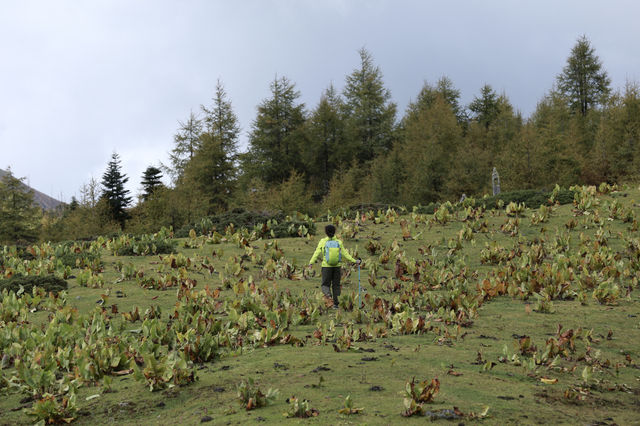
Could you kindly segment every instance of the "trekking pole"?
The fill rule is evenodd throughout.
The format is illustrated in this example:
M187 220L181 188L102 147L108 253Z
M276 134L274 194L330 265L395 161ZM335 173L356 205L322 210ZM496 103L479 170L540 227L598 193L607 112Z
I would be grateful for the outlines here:
M360 263L358 263L358 304L359 302L358 307L360 309L362 305L361 304L361 289L360 270Z

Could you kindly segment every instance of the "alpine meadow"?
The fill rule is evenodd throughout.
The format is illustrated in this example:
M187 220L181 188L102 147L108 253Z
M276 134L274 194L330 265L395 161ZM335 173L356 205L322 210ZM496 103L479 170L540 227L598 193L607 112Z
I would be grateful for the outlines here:
M496 424L639 424L640 410L640 86L632 81L616 89L591 41L585 35L577 39L552 85L529 117L523 117L507 96L486 83L466 106L454 82L448 76L426 83L404 111L398 110L372 52L362 47L341 91L329 84L315 106L304 105L295 82L280 74L270 82L269 95L257 104L246 147L241 146L241 126L222 79L217 81L208 104L198 106L178 121L168 162L148 166L141 177L128 176L117 151L105 161L104 175L81 185L79 198L48 211L36 206L32 190L10 170L0 176L0 424L228 424L301 422L317 424ZM337 307L323 293L325 267L308 262L322 237L333 238L339 238L341 292ZM128 179L139 180L142 192L135 197L127 188Z

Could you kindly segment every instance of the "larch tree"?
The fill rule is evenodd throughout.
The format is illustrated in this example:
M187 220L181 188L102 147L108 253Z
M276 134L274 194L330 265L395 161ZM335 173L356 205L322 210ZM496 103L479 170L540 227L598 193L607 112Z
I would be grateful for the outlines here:
M345 115L347 119L347 127L349 139L348 143L353 144L356 151L356 157L361 163L369 161L379 154L387 153L391 150L393 143L393 134L396 116L396 106L391 100L391 92L384 86L382 71L374 64L372 56L365 48L359 49L360 65L346 79L346 85L343 93L345 101Z
M19 179L13 176L11 169L0 178L0 243L7 244L12 244L21 241L31 242L37 239L38 233L40 213L40 209L34 205L34 192L23 183L23 179Z
M237 147L240 130L237 117L233 109L232 104L221 81L218 79L213 100L213 104L209 107L201 105L201 109L204 115L203 121L204 127L204 132L209 133L221 143L223 150L227 153L228 161L235 161L235 156L237 153Z
M487 130L499 114L499 109L498 96L490 85L486 84L480 89L480 96L476 96L470 104L468 108L473 114L473 119L480 124Z
M423 111L431 107L438 96L442 98L449 105L456 116L460 124L465 123L468 119L463 107L460 104L460 90L456 89L451 79L446 76L442 76L434 86L425 81L416 101L410 104L405 116L405 120L414 113L418 111Z
M195 195L198 199L204 201L206 214L213 214L226 208L232 192L235 169L233 162L229 160L228 154L221 140L210 133L204 133L201 138L202 145L185 168L184 179L178 189L190 188L197 191Z
M611 92L610 85L610 79L594 49L586 36L581 36L572 49L562 73L557 76L558 89L568 100L571 110L585 117L594 106L603 104Z
M405 167L406 179L400 190L400 200L407 205L425 204L442 198L446 189L447 178L451 172L455 170L454 157L462 140L462 132L455 115L448 102L441 96L436 96L435 101L425 108L416 105L429 105L419 98L409 108L412 113L404 123L405 139L400 150L399 155Z
M189 204L196 199L204 202L203 207L207 215L225 209L234 190L236 178L237 147L240 130L237 117L222 83L218 80L211 106L200 105L203 114L202 123L202 130L199 136L196 151L184 167L184 179L178 189L184 192L190 200Z
M305 116L304 104L297 102L300 95L299 91L295 89L295 84L285 77L276 77L270 85L271 96L259 103L257 116L252 125L252 129L249 138L249 149L244 158L243 168L250 178L258 178L263 180L267 183L281 183L287 179L293 171L302 169L300 154L303 145L306 139L304 132Z
M173 182L176 183L182 175L187 164L193 157L200 146L201 142L200 137L203 130L202 120L195 114L191 112L186 122L178 121L179 127L178 131L174 136L174 147L169 154L170 165L164 167L171 177Z
M307 122L307 134L310 142L305 145L304 155L305 167L316 195L320 197L325 196L328 192L331 179L336 170L347 164L348 155L345 151L345 123L341 113L342 107L342 100L332 85L322 94L318 104Z

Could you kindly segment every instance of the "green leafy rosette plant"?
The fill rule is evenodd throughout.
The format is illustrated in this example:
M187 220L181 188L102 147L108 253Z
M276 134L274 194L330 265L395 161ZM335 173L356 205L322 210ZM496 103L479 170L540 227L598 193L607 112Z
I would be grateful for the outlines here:
M342 409L338 410L338 413L346 415L350 415L357 414L361 413L364 409L365 408L357 408L353 407L353 401L350 394L345 399L344 406Z
M64 396L59 402L54 395L48 394L43 395L42 399L36 401L31 409L27 411L27 415L33 418L38 422L42 422L49 424L70 423L75 420L75 415L77 411L76 401L76 397L75 393L72 393L68 396Z
M402 414L403 416L408 417L416 415L424 415L423 403L431 403L439 391L440 386L440 382L437 377L430 381L426 380L416 384L414 377L411 382L407 382L405 388L405 393L404 404L405 410Z
M237 387L237 396L242 406L248 411L257 408L263 407L274 402L278 395L279 391L270 388L265 395L255 384L253 379L249 378L246 382L242 381Z
M282 414L288 418L294 418L292 417L303 418L316 417L319 415L319 411L315 408L311 408L308 400L304 399L301 400L294 396L287 399L289 406L288 411Z
M174 353L161 357L157 359L153 354L149 353L144 356L144 369L134 367L134 379L145 382L152 392L158 390L179 385L186 385L193 382L197 379L195 369L190 366L184 356Z

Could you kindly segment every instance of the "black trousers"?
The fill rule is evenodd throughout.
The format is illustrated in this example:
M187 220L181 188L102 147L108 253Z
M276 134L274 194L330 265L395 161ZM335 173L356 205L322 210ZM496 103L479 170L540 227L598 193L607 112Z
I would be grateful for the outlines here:
M325 297L333 299L334 306L338 306L338 297L340 296L341 288L340 284L341 274L341 267L322 267L322 285L321 289Z

